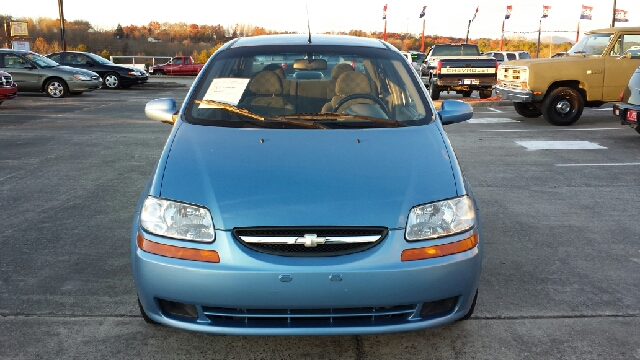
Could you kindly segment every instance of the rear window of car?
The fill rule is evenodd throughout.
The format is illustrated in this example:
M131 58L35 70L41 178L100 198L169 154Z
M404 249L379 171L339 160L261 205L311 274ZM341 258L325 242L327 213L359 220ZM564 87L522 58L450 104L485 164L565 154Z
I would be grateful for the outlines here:
M531 57L529 53L525 52L521 52L520 54L519 52L519 58L522 59L531 59Z
M186 118L187 122L204 125L235 127L255 126L236 114L206 103L210 101L227 103L266 118L299 114L322 114L338 112L338 104L348 96L362 100L363 106L348 106L348 114L403 122L407 125L421 125L430 122L433 118L430 106L410 64L399 54L393 50L342 46L306 45L302 46L257 46L233 48L221 52L211 59L211 63L201 75L187 106ZM319 60L318 64L326 64L326 68L293 68L296 62L313 62ZM352 61L343 62L336 59L348 59ZM338 126L338 120L329 125ZM369 127L376 122L367 122Z
M493 59L494 58L498 61L504 61L504 55L501 53L496 53L492 54Z
M517 55L514 53L508 53L506 54L507 56L507 60L515 60L517 59Z

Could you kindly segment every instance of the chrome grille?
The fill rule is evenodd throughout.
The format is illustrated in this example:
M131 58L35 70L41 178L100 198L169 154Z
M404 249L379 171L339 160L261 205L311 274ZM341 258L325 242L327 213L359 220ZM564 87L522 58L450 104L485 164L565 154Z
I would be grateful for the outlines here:
M343 326L347 327L362 326L379 326L405 323L410 316L415 313L417 305L402 305L382 307L344 308L312 309L237 309L213 307L202 307L204 315L211 321L213 326L234 327L294 327L298 328L313 327L330 327Z
M385 238L388 232L387 228L381 227L257 227L255 228L237 228L233 230L234 237L243 245L253 250L274 255L291 256L338 256L363 251L375 246Z

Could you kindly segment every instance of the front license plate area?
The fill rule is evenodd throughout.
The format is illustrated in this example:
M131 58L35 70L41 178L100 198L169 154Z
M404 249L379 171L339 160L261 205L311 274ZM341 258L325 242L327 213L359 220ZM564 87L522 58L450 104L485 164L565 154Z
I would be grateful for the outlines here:
M629 109L628 111L627 109L626 120L629 121L637 122L637 113L639 113L635 110Z

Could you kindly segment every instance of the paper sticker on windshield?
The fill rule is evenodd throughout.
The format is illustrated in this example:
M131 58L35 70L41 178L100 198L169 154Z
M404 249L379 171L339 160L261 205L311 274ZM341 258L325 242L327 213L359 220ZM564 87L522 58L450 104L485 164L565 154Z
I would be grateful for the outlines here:
M250 79L246 78L218 78L213 80L206 93L203 100L211 100L228 103L236 106L245 90ZM199 108L216 107L215 105L210 105L200 104Z

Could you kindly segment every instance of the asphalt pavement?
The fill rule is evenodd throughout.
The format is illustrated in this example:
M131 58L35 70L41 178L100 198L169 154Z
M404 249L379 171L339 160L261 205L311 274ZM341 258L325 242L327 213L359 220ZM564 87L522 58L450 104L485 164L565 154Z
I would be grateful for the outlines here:
M517 115L510 106L477 106L472 121L444 127L479 203L484 230L485 254L476 311L472 319L422 331L372 336L278 337L212 336L146 324L139 315L129 260L129 236L134 207L172 127L144 117L144 104L154 98L171 97L181 103L192 79L171 79L185 87L137 87L127 90L102 90L62 99L51 99L39 94L24 94L0 105L0 321L0 358L5 359L194 359L640 359L640 227L638 220L640 157L640 134L615 120L609 107L587 110L573 127L554 127L540 118L528 120Z

